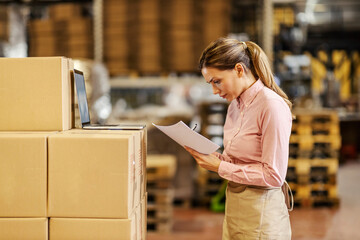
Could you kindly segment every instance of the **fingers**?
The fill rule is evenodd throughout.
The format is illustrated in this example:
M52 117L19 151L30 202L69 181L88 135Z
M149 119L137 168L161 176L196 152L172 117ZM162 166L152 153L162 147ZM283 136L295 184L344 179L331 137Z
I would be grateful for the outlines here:
M191 148L186 146L184 146L185 150L187 150L190 154L195 155L198 153L198 152Z

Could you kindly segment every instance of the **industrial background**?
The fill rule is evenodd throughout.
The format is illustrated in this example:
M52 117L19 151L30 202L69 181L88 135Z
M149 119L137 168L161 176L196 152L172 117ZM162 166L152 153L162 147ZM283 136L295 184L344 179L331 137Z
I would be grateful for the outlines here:
M73 59L74 67L84 72L92 121L99 123L139 123L147 125L146 167L147 179L147 215L145 231L149 240L174 239L221 239L226 182L215 173L199 168L194 160L182 147L151 125L170 125L182 121L191 127L197 124L196 131L222 146L223 127L228 104L217 96L213 96L211 87L206 84L197 68L198 60L203 49L216 38L228 36L243 41L251 40L259 44L270 58L276 81L287 94L294 105L293 109L294 119L290 141L287 179L293 191L295 202L295 209L290 215L294 240L347 239L360 239L360 189L357 184L360 179L360 1L354 0L113 0L57 1L53 0L0 0L0 57L13 58L63 56ZM73 105L75 116L75 127L81 128L77 106ZM0 219L6 217L0 212Z

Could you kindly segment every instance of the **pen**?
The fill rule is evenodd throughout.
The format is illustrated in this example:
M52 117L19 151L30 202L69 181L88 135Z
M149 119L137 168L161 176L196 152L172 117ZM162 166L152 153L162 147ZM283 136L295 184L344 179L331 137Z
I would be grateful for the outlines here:
M196 122L195 125L192 130L195 130L197 126Z

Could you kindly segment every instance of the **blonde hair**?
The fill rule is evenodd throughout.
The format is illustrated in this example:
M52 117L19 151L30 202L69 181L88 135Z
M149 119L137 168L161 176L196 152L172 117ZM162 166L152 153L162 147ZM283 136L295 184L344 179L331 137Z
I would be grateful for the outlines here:
M260 78L264 85L272 90L282 97L291 110L292 105L288 97L276 83L271 68L268 58L262 49L258 45L251 41L241 42L235 39L223 38L219 38L208 46L203 52L199 61L199 69L201 70L205 67L210 67L222 70L226 70L233 69L237 63L242 63L246 68L250 70L253 75L256 79Z

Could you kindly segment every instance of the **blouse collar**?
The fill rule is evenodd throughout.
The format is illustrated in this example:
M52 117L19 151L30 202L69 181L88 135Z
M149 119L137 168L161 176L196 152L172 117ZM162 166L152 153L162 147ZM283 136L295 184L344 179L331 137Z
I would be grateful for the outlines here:
M237 99L238 107L240 107L240 102L242 102L246 107L250 105L250 104L254 99L260 90L262 90L264 86L263 82L259 79L254 83L254 84L243 92Z

